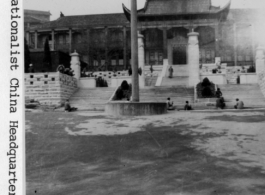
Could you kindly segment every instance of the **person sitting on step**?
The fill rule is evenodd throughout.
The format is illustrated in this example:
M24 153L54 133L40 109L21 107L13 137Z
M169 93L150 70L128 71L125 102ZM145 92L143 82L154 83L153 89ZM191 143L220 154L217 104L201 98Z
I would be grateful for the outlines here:
M243 109L244 108L244 104L242 100L241 102L237 97L236 101L236 105L233 107L236 109Z
M216 108L218 109L219 108L224 109L225 107L225 103L223 102L225 102L223 97L220 97L216 99Z
M192 109L191 105L189 105L189 101L186 101L186 105L185 103L184 109L185 111L189 110L193 110Z
M170 101L170 98L167 98L167 110L175 110L175 106L174 108L173 103L174 105L173 101Z
M71 107L68 99L65 101L64 108L65 108L65 112L70 112L75 111L78 109L74 107Z
M217 88L216 95L217 98L220 98L222 95L222 91L221 93L220 88Z

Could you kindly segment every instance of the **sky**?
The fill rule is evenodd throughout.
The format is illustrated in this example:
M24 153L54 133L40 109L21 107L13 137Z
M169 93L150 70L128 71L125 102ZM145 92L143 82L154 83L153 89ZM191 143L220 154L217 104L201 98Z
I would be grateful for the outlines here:
M44 11L50 11L51 15L51 20L54 20L58 18L61 11L65 15L87 15L92 14L115 13L122 13L122 2L130 9L130 0L24 0L24 9L30 9ZM265 0L232 0L231 8L260 8L265 9ZM212 4L216 6L222 6L226 4L229 0L212 0ZM146 0L137 0L138 9L143 8Z

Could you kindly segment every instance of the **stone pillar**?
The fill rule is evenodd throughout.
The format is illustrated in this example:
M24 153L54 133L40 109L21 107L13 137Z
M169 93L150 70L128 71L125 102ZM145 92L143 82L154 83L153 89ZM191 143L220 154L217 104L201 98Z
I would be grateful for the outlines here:
M108 66L112 65L110 63L109 65L108 52L108 27L105 27L104 32L105 30L105 71L109 70L108 69Z
M215 27L215 57L220 57L219 46L219 38L220 40L219 33L219 26L218 23Z
M236 24L234 24L233 27L234 41L234 62L235 64L233 65L237 66L237 35Z
M264 48L260 46L259 45L256 51L256 74L258 74L264 71L265 69L265 61L264 56L265 58L264 53Z
M74 76L77 80L78 81L79 81L81 73L81 72L80 68L81 69L80 65L79 54L75 51L74 53L70 54L71 58L71 63L70 61L71 65L71 68L74 72Z
M167 50L167 30L165 27L163 30L163 59L168 59Z
M143 74L139 75L139 85L142 89L145 85L145 77L144 73L145 63L145 59L144 42L144 36L142 34L138 34L138 60L139 70L141 67L142 73Z
M139 102L139 89L138 70L138 45L137 22L137 1L135 0L131 0L131 56L132 74L132 102Z
M126 29L127 31L126 27L123 27L123 61L125 71L127 68L127 33Z
M53 29L51 34L52 40L52 46L51 50L54 51L55 49L55 33Z
M189 86L192 87L196 85L200 82L199 67L199 48L198 39L199 33L195 32L191 32L189 33L188 34L188 42L187 55L187 59L189 74Z
M34 44L35 44L34 48L37 49L38 47L38 35L37 31L35 31L34 36Z
M73 52L72 51L72 29L69 29L69 53Z

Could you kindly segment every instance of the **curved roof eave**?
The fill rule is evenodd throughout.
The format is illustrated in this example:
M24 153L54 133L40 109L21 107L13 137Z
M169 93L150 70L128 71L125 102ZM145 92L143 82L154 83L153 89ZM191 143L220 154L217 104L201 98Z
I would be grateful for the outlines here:
M197 15L213 14L213 15L217 14L221 14L221 16L227 16L229 10L231 5L231 0L229 0L227 4L224 7L219 10L212 11L206 12L201 12L187 13L171 14L165 14L168 15L178 16L185 15L194 15L199 14ZM122 3L123 10L126 17L130 22L130 10L123 4ZM141 17L148 16L161 16L161 14L151 14L140 13L137 15ZM139 12L146 10L146 8L148 1L147 1L144 8L142 9L136 11ZM164 13L163 15L165 15Z

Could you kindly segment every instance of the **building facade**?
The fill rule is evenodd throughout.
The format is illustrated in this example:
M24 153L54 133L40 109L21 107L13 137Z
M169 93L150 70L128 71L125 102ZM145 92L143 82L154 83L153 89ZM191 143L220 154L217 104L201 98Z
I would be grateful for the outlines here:
M138 11L138 30L144 37L145 65L162 65L167 58L169 65L183 65L187 64L187 53L188 33L193 31L199 33L199 59L201 64L208 64L215 63L215 58L220 57L222 63L226 63L229 66L248 66L255 65L255 55L257 46L265 41L262 37L263 21L263 13L256 10L246 9L230 9L231 0L223 7L216 7L211 5L211 0L147 0L144 8ZM31 51L39 51L43 50L46 38L49 39L51 50L69 53L76 51L81 55L81 59L87 64L87 69L102 70L110 70L115 69L119 70L126 69L130 66L130 10L123 6L124 13L112 14L87 15L71 16L62 16L56 20L43 23L33 26L26 27L26 38Z

